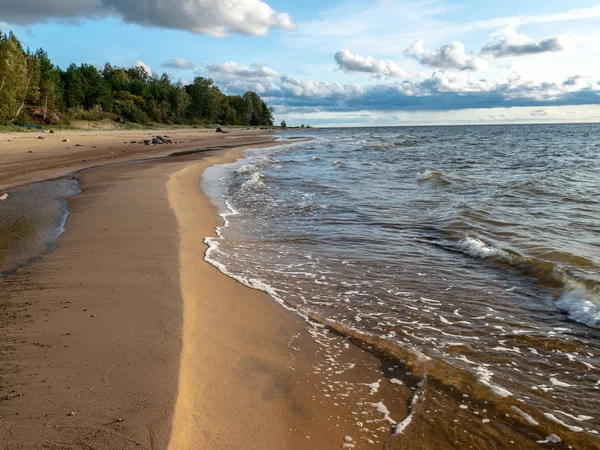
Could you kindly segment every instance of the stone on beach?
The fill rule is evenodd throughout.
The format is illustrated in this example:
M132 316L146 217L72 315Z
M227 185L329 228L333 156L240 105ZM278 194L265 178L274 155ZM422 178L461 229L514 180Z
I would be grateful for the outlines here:
M0 201L4 201L8 199L8 195L7 193L3 193L1 194L0 195Z

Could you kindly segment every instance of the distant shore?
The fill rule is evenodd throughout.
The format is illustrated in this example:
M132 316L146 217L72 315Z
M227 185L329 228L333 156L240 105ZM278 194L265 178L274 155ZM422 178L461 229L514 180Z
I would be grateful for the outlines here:
M31 134L4 138L0 146L2 188L9 191L16 186L75 172L82 193L68 199L70 215L56 250L0 279L0 348L0 442L7 448L133 448L210 449L233 448L297 449L380 448L390 433L385 425L376 435L360 438L354 407L357 401L376 401L364 380L385 362L333 335L325 348L311 337L305 320L274 303L266 294L243 286L203 261L204 240L220 223L215 207L200 189L200 177L207 166L237 160L246 148L276 145L274 137L257 132L222 134L194 130L162 132L177 144L149 145L128 142L147 140L152 133L128 132L56 133L39 139ZM321 401L330 379L327 367L331 350L354 369L342 376L356 387L335 407ZM396 417L405 416L412 391L404 386L389 396ZM175 152L182 156L151 160ZM119 164L133 160L144 160L131 164Z

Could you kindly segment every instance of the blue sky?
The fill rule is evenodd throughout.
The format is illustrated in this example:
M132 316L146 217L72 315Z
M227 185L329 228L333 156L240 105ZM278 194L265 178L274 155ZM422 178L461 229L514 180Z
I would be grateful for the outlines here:
M106 62L126 66L143 64L154 73L167 72L174 79L189 82L197 75L212 77L225 92L234 94L253 89L275 108L277 119L293 124L331 125L376 125L598 121L600 117L600 8L597 1L509 0L499 2L432 0L295 1L287 0L49 0L0 0L0 30L13 29L27 46L46 48L54 62L65 68L70 62L102 65Z

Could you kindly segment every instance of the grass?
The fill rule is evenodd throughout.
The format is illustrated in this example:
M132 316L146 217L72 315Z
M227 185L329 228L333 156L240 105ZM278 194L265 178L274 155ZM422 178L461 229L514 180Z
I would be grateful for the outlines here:
M14 125L0 125L0 133L10 133L21 132L26 133L39 132L39 130L35 130L23 127L21 127Z

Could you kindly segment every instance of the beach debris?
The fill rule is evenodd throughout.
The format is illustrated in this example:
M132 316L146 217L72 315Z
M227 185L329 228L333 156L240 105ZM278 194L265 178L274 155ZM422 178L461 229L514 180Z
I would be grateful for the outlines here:
M0 194L0 201L4 201L8 199L8 197L9 197L7 193L4 193Z
M162 136L158 135L153 137L151 141L145 141L143 142L147 145L153 144L152 145L173 144L173 142L170 138L169 136Z

